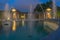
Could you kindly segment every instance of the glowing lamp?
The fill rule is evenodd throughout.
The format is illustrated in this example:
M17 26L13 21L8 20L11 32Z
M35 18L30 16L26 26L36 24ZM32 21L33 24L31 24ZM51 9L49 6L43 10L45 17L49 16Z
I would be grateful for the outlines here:
M7 19L8 20L10 20L9 16Z
M51 11L51 8L48 8L45 10L50 11Z
M21 16L21 18L25 18L25 16Z
M16 9L12 9L12 12L16 12Z

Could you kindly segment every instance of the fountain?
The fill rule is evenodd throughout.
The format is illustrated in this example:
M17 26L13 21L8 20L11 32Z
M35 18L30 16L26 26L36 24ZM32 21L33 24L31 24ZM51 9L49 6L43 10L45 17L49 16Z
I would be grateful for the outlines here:
M52 6L53 12L53 19L57 18L56 17L56 10L57 12L56 7L55 0L52 0L53 4L53 8Z
M30 35L32 35L34 23L34 17L33 12L32 5L30 5L30 12L28 14L28 23L29 31Z
M10 16L10 12L8 7L8 3L7 5L6 3L5 8L3 15L4 19L3 17L4 22L3 20L2 23L3 30L7 35L9 32L11 27Z

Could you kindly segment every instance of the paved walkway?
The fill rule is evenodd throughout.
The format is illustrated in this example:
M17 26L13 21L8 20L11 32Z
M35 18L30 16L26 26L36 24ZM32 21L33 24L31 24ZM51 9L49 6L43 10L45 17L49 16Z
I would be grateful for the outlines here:
M60 40L60 21L59 23L59 28L55 31L51 33L46 37L41 40Z
M46 21L43 23L49 27L47 28L51 28L53 30L57 30L58 28L58 24L53 22Z

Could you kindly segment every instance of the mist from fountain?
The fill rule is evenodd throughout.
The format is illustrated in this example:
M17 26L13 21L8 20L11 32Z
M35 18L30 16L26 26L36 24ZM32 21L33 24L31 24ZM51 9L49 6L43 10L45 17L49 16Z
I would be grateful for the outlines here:
M32 35L34 23L34 17L33 12L32 5L30 5L30 10L28 14L28 21L29 33Z
M5 7L4 14L3 12L4 19L6 19L10 18L10 13L8 4L6 4Z
M56 14L57 10L56 7L55 0L52 0L53 4L51 5L53 5L52 10L53 8L53 19L55 19L57 15Z
M11 26L11 22L8 20L10 20L10 16L9 5L7 3L5 6L5 9L3 13L3 18L4 22L3 20L2 23L3 31L6 33L7 37L10 31Z

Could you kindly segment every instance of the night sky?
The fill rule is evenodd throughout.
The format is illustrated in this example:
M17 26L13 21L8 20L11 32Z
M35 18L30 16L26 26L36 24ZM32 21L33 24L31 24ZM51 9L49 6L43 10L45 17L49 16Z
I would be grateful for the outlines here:
M3 10L5 6L6 2L7 3L9 4L9 8L15 8L21 11L25 11L25 12L29 10L31 4L32 4L34 8L36 5L36 4L40 3L44 3L50 0L0 0L0 11L2 9ZM59 6L60 6L60 0L56 0L56 5Z

